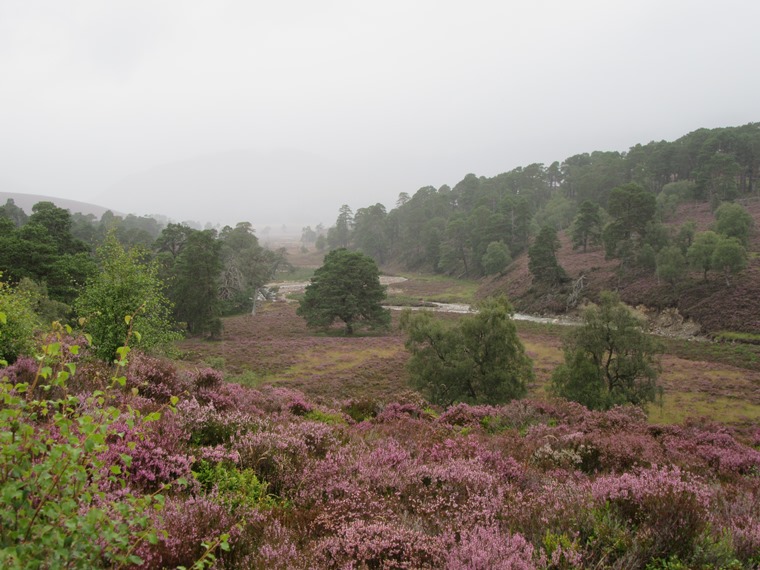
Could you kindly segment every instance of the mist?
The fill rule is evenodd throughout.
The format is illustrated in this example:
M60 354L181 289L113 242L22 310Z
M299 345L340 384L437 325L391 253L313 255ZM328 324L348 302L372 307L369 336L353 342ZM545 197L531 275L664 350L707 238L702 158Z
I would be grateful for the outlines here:
M400 192L412 193L422 186L453 185L470 172L489 177L529 163L548 163L591 150L626 150L637 143L674 139L702 127L734 126L759 120L760 76L754 72L760 52L754 24L760 19L760 4L750 0L732 0L720 4L688 1L617 3L587 0L572 3L550 0L528 3L477 1L465 4L451 1L360 3L341 0L322 2L175 2L11 1L0 3L0 192L15 186L31 193L87 201L128 213L166 215L173 219L228 224L245 219L259 226L332 224L342 203L357 208L380 202L390 210Z

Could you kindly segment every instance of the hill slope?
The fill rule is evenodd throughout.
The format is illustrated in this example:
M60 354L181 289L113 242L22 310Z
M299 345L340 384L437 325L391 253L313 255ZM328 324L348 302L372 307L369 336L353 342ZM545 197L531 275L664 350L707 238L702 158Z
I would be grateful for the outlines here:
M4 205L8 199L14 200L15 205L23 209L25 213L31 214L33 206L39 202L48 201L53 203L60 208L67 209L72 213L81 213L86 215L91 214L99 218L107 211L111 211L117 215L123 215L118 212L102 206L63 198L42 195L0 191L0 205Z
M574 282L584 275L584 285L581 302L595 300L601 290L617 290L624 301L633 306L644 305L655 309L676 308L683 317L698 322L706 334L726 330L760 334L760 231L755 230L748 247L749 259L747 268L734 278L729 287L717 273L710 273L707 282L703 281L701 272L691 272L674 287L662 282L651 272L636 270L618 271L619 261L605 259L603 247L590 248L587 252L573 250L568 235L560 233L561 248L558 254L558 261ZM536 313L560 313L569 310L568 299L573 283L560 288L548 289L534 286L528 267L528 256L524 253L517 258L503 277L484 280L479 295L485 296L499 292L507 293L519 310ZM708 230L714 219L708 203L702 202L690 202L679 206L674 216L666 224L672 232L689 219L696 222L696 232ZM755 228L760 228L760 197L739 200L755 219Z

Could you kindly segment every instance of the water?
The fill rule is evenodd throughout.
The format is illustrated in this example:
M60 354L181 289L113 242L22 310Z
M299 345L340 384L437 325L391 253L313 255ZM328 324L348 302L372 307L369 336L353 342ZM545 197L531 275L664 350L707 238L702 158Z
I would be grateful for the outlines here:
M386 305L386 309L397 310L409 309L413 311L426 310L434 312L439 312L461 314L475 314L477 311L467 304L449 303L440 303L433 302L424 304L426 306L406 306ZM515 313L512 319L540 323L562 325L566 325L570 326L579 324L578 320L567 317L545 317L519 313ZM278 295L284 295L303 292L308 284L308 282L283 282L281 283L273 283L267 285L268 288L275 287L279 287ZM381 284L386 285L403 282L407 279L403 277L380 276Z

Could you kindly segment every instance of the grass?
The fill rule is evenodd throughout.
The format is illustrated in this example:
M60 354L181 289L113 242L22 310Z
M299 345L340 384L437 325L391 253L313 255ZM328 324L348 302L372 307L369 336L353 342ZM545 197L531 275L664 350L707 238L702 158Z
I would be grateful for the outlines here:
M760 344L760 334L742 332L728 331L720 331L713 336L718 340L733 342L739 342Z
M760 421L760 406L752 404L740 398L716 397L707 394L695 392L674 392L664 394L662 405L652 404L649 408L649 420L653 423L671 424L678 423L690 418L710 418L728 424L740 424L755 423Z
M187 362L196 366L212 366L223 371L228 380L249 386L276 384L300 390L309 397L326 402L354 399L383 402L398 401L414 401L420 397L409 389L406 367L408 355L404 347L404 335L395 327L387 333L344 336L341 331L331 334L316 333L307 329L303 320L295 314L295 304L266 302L254 318L248 315L226 318L224 336L221 342L205 342L189 338L179 346ZM743 424L760 421L760 346L748 344L661 339L665 347L660 382L664 389L663 404L650 406L650 418L653 423L675 423L689 417L707 417L721 422ZM553 369L563 361L562 340L568 329L560 325L516 321L518 333L534 363L535 380L529 387L530 398L545 398ZM445 296L466 303L473 284L462 284L445 277L433 276L392 285L393 289L403 287L397 295L417 302ZM443 319L459 319L460 315L440 314ZM398 322L398 312L393 312L394 323Z
M430 275L402 274L409 280L392 285L391 289L400 291L404 294L420 300L429 302L474 304L476 300L476 294L480 285L478 281L472 280L463 280L441 275Z
M705 360L725 364L752 371L760 371L760 346L747 344L735 343L699 341L679 339L663 339L666 352L687 360L701 361Z
M275 277L276 281L281 282L299 282L308 281L313 277L315 269L311 268L298 267L292 271L278 272Z
M431 302L423 300L417 297L401 294L392 294L387 296L386 300L383 304L401 307L418 307L431 306Z
M251 388L256 388L266 383L267 381L266 377L257 374L250 370L246 370L238 374L225 376L227 381L235 383Z
M298 355L298 363L279 373L271 376L278 379L300 378L315 375L327 375L346 372L359 366L369 360L387 358L398 354L398 347L372 347L356 350L350 346L338 346L327 349L316 348Z

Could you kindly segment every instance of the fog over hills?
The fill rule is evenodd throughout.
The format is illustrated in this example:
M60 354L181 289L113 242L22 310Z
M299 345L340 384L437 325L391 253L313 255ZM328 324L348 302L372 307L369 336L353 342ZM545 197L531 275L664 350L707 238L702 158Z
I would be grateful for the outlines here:
M54 203L59 207L66 209L73 213L79 212L85 214L92 214L99 218L107 211L111 208L86 202L64 198L50 196L37 193L32 189L26 186L4 178L0 178L0 206L5 204L8 199L14 200L15 205L21 208L28 214L32 214L32 207L37 203L43 201L50 201ZM121 215L121 211L111 210L116 214Z
M238 221L250 221L255 227L284 225L293 230L320 223L331 225L341 204L348 203L354 208L368 205L364 203L353 204L357 187L365 191L371 186L380 200L410 189L382 191L377 177L362 184L359 173L350 171L361 167L357 164L347 167L310 153L294 150L281 150L265 152L238 150L200 156L179 161L167 162L129 176L94 197L95 202L106 203L126 212L138 214L163 214L177 221L188 220L234 225Z

